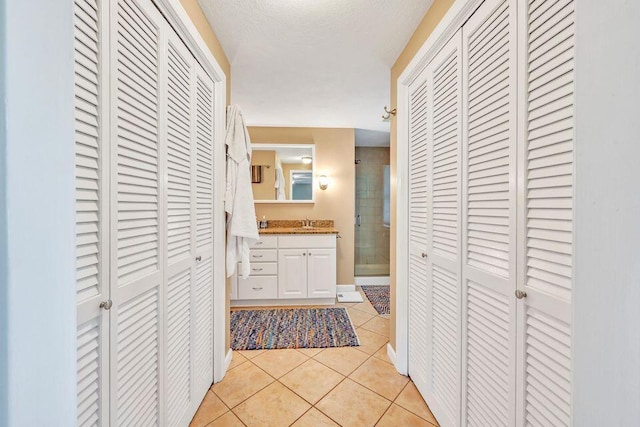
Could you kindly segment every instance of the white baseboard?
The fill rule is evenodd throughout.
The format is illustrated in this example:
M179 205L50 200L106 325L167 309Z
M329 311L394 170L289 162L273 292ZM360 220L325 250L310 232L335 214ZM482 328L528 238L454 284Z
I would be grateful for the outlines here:
M355 277L355 281L356 285L361 286L363 285L368 286L379 286L390 285L390 276L362 276L360 277Z
M266 307L289 306L305 306L328 305L334 305L337 299L335 298L313 298L291 299L275 299L253 300L230 300L230 307Z
M396 353L390 343L388 343L387 346L387 355L390 360L394 366L399 371L396 366Z
M232 361L233 353L232 349L229 349L226 355L224 365L224 372L223 377L226 373Z
M356 285L352 284L338 284L336 287L336 293L345 292L354 292L356 289Z

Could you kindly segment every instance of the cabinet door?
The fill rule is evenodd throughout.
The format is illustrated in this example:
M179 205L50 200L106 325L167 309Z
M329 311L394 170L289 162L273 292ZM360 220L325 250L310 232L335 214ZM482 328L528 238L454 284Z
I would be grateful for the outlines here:
M516 322L515 310L516 258L516 90L517 86L516 47L516 0L486 0L463 27L463 116L465 120L463 143L462 273L463 303L463 378L462 405L463 423L476 426L511 426L515 424Z
M109 298L108 242L109 228L108 155L109 151L107 118L108 92L108 62L107 11L101 0L76 0L74 4L75 91L75 126L76 222L77 376L77 426L95 426L109 425L108 400L109 390L108 365L109 335L108 330L109 312L100 308L100 303Z
M303 298L307 297L307 249L286 249L278 251L278 297L282 299Z
M190 421L190 406L193 401L191 386L193 373L190 361L193 352L192 337L193 304L191 296L195 276L194 235L194 157L195 153L193 141L194 129L193 73L194 63L191 53L173 30L168 30L164 49L167 73L162 85L166 103L166 120L163 126L166 139L166 188L165 209L167 221L165 225L167 239L164 248L166 256L166 272L163 276L166 295L164 302L166 309L166 327L165 331L167 368L166 375L166 414L168 425L185 425Z
M160 100L161 38L163 19L160 13L149 0L119 0L112 2L111 79L112 98L111 109L111 226L110 234L111 286L113 305L110 313L111 353L111 425L155 425L163 422L163 377L160 373L165 372L164 355L163 279L164 267L163 242L165 238L163 204L160 126L161 104Z
M428 299L429 303L427 325L429 340L427 361L430 374L428 395L430 407L441 424L454 426L460 424L461 357L461 281L460 277L461 225L461 193L462 83L461 32L459 31L450 39L433 59L427 68L429 110L433 113L428 116L427 146L428 168L427 193L430 208L427 213L427 261L426 270Z
M428 176L427 159L427 117L432 113L428 110L426 73L422 73L409 88L409 132L408 215L408 231L409 251L407 264L408 272L408 291L409 301L408 306L408 373L423 396L428 396L429 371L427 365L427 359L429 338L428 321L428 287L426 271L427 265L427 214L428 208L427 185Z
M526 292L526 298L518 300L518 424L532 426L571 426L571 344L572 340L571 331L573 274L572 261L573 252L574 126L575 9L578 2L573 0L553 1L525 1L521 11L521 60L523 100L520 175L524 188L519 188L523 208L519 215L519 265L518 288Z
M193 291L194 316L193 321L194 374L193 385L196 400L202 400L213 381L213 276L214 272L213 251L213 234L214 217L213 213L214 187L214 152L213 148L214 134L214 109L215 101L214 84L200 65L196 65L195 82L195 147L196 152L195 175L195 231L196 281ZM218 176L223 177L219 171Z
M308 254L308 269L307 288L308 292L307 296L310 298L335 298L336 294L336 249L309 249Z

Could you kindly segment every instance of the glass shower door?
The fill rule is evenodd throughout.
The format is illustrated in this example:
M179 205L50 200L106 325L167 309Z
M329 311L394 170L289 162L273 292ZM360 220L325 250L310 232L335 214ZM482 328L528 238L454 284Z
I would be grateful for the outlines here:
M389 224L389 165L390 153L388 147L356 147L356 204L355 247L355 276L361 277L380 276L389 276L389 237L390 233Z

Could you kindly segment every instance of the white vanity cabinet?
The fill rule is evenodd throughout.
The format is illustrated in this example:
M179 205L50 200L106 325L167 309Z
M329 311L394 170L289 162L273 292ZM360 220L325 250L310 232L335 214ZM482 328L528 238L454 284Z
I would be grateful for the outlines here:
M238 265L238 272L232 279L231 302L233 306L251 305L334 304L336 295L336 234L309 234L295 235L264 235L251 249L251 276L245 279L240 278L241 264Z
M282 249L278 251L278 298L284 299L301 298L307 298L308 291L307 288L307 273L308 269L307 260L307 249Z

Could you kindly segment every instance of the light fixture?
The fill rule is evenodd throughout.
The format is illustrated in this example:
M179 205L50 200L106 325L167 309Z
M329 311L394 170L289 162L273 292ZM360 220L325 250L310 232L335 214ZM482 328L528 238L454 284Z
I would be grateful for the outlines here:
M311 164L312 162L312 157L310 156L303 156L301 159L303 164Z
M328 188L329 182L329 177L328 179L327 175L320 175L318 178L319 187L321 190L325 190Z

